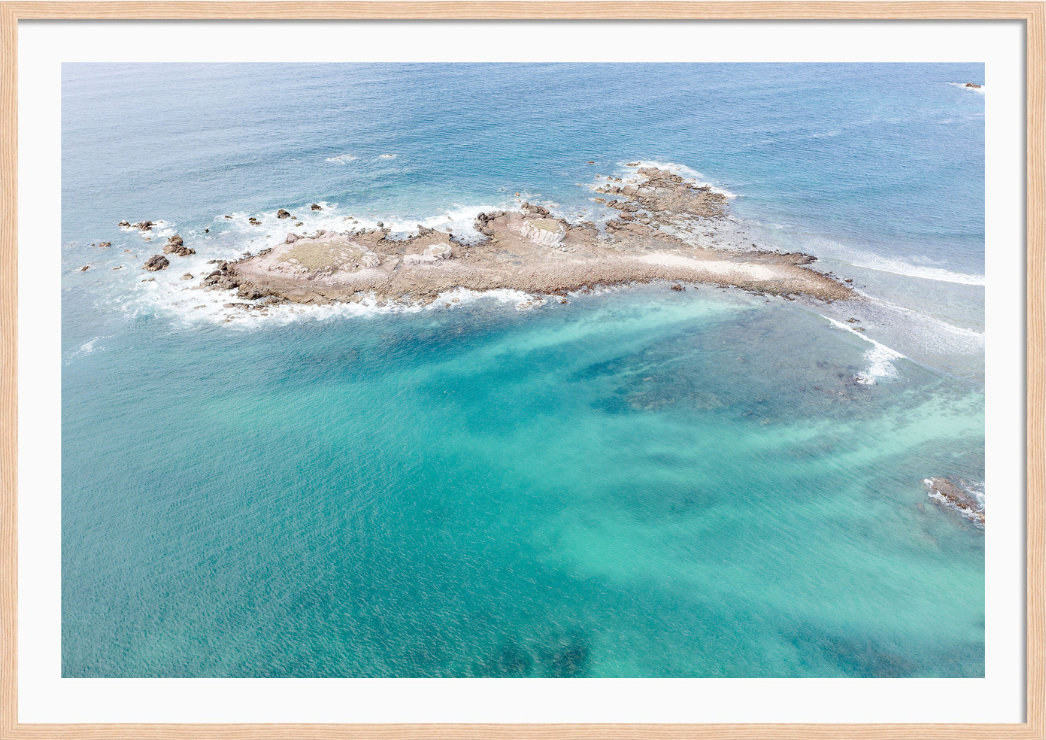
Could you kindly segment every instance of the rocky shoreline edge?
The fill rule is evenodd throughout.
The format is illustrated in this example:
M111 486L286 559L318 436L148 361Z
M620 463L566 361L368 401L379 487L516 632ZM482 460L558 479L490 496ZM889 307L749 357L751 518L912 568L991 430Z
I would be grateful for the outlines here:
M632 182L608 176L595 188L594 199L620 214L600 227L592 222L569 223L542 206L523 203L520 210L479 213L474 224L476 235L469 238L419 225L416 233L398 239L379 221L376 228L288 235L283 243L233 261L218 261L197 287L212 290L236 290L239 298L259 308L282 303L321 305L376 300L380 304L429 305L447 292L462 288L480 292L502 289L518 290L536 296L559 296L619 285L668 280L676 291L704 283L793 299L802 295L829 302L854 298L849 282L807 267L817 259L807 254L752 249L740 250L697 245L695 234L729 218L728 196L666 170L641 166ZM165 255L153 255L143 267L149 271L163 270L170 264ZM163 251L183 256L190 250L178 239ZM289 218L292 214L281 209L277 218Z

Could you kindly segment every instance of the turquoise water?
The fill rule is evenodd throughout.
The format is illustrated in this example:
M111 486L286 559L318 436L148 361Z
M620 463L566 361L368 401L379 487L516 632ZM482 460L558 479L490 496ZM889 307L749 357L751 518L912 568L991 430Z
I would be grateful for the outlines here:
M982 676L984 672L984 532L930 502L921 480L940 475L984 484L983 287L983 96L948 83L984 80L980 65L419 65L65 65L63 94L63 676ZM185 290L173 269L144 284L137 265L156 250L115 223L160 218L198 250L187 269L281 238L281 232L247 229L245 219L286 207L320 225L351 215L399 223L470 223L473 212L526 197L599 219L586 184L636 158L674 163L737 195L731 207L769 246L803 247L858 283L867 298L859 309L794 303L709 288L676 293L652 284L519 311L512 295L411 313L319 310L225 323L218 295ZM508 85L541 87L551 104L538 112L519 108ZM878 345L829 322L855 314Z

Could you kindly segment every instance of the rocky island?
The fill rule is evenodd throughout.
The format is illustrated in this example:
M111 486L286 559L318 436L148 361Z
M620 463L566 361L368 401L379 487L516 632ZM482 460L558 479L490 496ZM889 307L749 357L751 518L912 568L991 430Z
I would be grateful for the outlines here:
M360 301L369 295L385 301L428 304L442 293L459 287L474 290L514 289L537 295L556 295L603 286L658 281L711 284L788 297L803 295L827 301L851 298L850 285L808 267L816 258L805 254L699 246L694 236L698 229L730 218L727 196L710 188L656 167L639 168L634 183L608 176L596 190L595 200L620 213L601 228L591 222L571 223L555 216L544 206L523 203L520 210L479 213L474 224L478 238L469 239L421 226L406 238L396 238L379 222L377 228L287 236L285 243L235 261L221 262L202 282L203 289L236 290L242 299L317 304Z

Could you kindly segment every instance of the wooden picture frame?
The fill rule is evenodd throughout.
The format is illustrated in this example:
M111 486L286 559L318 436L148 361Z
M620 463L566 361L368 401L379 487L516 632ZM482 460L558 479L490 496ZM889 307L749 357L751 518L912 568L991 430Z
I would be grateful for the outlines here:
M1046 62L1046 6L1044 2L921 2L678 1L522 2L458 0L429 2L340 2L336 0L257 2L222 1L80 2L17 0L0 4L0 317L0 537L0 647L0 740L23 738L386 738L397 740L443 737L468 738L903 738L1046 738L1046 462L1046 361ZM17 353L18 249L17 245L18 23L24 20L177 20L210 20L611 20L1017 20L1026 24L1026 193L1026 313L1026 421L1027 425L1026 560L1026 722L1014 724L442 724L339 725L335 724L86 724L48 725L20 723L18 713Z

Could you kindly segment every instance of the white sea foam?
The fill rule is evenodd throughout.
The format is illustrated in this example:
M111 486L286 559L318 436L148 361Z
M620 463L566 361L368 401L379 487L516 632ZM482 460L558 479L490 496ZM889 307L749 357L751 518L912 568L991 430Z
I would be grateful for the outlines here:
M875 385L878 379L898 376L897 370L893 363L897 359L905 359L904 355L856 331L844 323L822 315L828 321L834 326L849 332L873 345L871 349L865 352L864 358L869 364L867 369L857 374L854 379L859 383L866 385Z
M107 336L97 336L80 345L76 350L71 352L66 358L66 363L78 357L90 354L96 350L96 346L98 342L109 337ZM105 348L97 348L101 350Z
M913 264L901 259L876 254L841 244L828 239L819 238L808 241L803 247L822 257L832 257L861 268L932 281L985 286L985 275L964 273L937 267Z
M686 179L692 180L694 184L700 187L707 186L714 192L729 198L737 198L737 194L705 180L702 174L685 165L669 162L664 162L656 160L637 160L632 163L637 165L632 167L627 163L618 163L621 168L632 176L636 176L638 169L643 168L653 167L670 172Z
M389 160L397 158L397 154L393 153L387 153L379 155L378 159L384 159Z
M349 162L357 160L358 158L357 156L347 153L327 158L325 161L330 162L338 163L343 165Z

